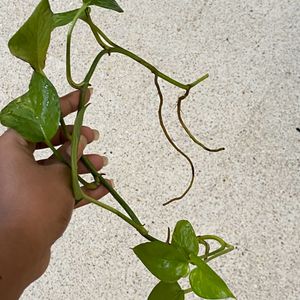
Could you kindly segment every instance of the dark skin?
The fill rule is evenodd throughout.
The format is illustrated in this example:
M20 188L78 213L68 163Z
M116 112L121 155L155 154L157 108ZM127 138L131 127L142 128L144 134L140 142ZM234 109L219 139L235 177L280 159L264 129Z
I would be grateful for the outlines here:
M33 144L26 141L16 132L10 129L0 136L0 240L0 299L11 300L18 299L26 287L42 275L48 267L50 256L51 246L62 236L68 225L74 209L74 199L71 187L71 174L69 168L52 156L46 160L36 161L33 154L36 149L45 148L44 144ZM61 109L63 117L77 110L79 102L79 92L73 92L61 98ZM82 127L78 155L79 160L86 145L99 137L97 132L88 127ZM51 142L55 145L61 145L59 150L68 161L70 144L59 130ZM98 171L108 162L107 160L98 154L87 155ZM100 199L109 192L103 186L99 186L96 190L84 192L95 199ZM89 173L81 162L78 162L79 174ZM72 127L68 127L68 131L72 133ZM79 206L87 204L84 200Z

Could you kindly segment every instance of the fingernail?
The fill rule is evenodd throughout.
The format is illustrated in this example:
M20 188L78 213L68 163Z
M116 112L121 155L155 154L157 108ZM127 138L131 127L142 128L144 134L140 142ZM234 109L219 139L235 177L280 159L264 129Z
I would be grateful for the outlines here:
M108 158L104 156L102 156L103 166L107 166L108 164Z
M98 141L100 137L100 134L98 130L94 129L93 128L94 139L92 140L97 141Z
M108 180L110 181L110 185L114 188L115 188L115 185L114 180Z
M88 142L86 137L84 135L80 135L79 143L80 145L83 149L87 146Z

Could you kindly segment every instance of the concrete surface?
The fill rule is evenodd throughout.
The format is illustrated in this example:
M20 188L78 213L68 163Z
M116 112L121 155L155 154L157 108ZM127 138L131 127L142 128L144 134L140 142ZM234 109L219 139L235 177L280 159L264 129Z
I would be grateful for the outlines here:
M226 146L224 153L207 153L191 143L177 124L175 107L176 98L182 91L162 82L166 103L164 115L174 140L191 155L196 165L197 179L193 188L184 201L162 209L161 203L183 191L189 179L190 170L184 159L177 155L166 141L158 125L157 113L158 99L151 74L129 59L116 55L105 58L93 81L95 93L85 122L101 131L101 141L90 146L88 150L107 154L111 163L105 170L109 177L115 179L117 189L131 204L153 235L165 238L168 226L173 227L178 219L188 218L200 234L218 234L237 247L235 251L215 261L211 264L226 280L238 299L260 300L299 299L300 263L299 259L300 133L295 130L300 123L299 86L299 27L300 8L299 1L255 0L247 1L179 0L134 0L130 1L118 0L126 13L120 14L94 8L94 18L104 31L115 41L147 59L163 71L183 82L189 82L208 71L211 77L193 91L183 107L184 117L194 133L211 146ZM156 282L129 249L144 240L138 234L117 218L91 205L75 212L70 226L64 236L53 248L52 261L47 273L24 293L22 300L40 299L45 300L124 300L144 300ZM26 90L30 76L26 65L10 56L6 45L9 39L37 4L37 0L19 1L13 0L0 3L0 50L1 78L0 95L1 107ZM70 91L65 79L64 58L66 29L59 29L53 35L46 71L61 95ZM77 42L74 42L73 61L74 78L80 79L97 48L85 26L76 29ZM54 12L79 7L80 1L56 1L51 1ZM106 197L107 203L114 203L110 197Z

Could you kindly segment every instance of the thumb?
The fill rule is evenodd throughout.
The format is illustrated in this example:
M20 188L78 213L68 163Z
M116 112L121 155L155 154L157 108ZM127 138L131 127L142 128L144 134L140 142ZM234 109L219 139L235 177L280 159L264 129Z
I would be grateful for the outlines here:
M22 153L28 155L33 158L33 153L35 149L36 145L35 143L32 143L25 140L18 132L13 129L8 129L1 137L5 140L5 144L9 147L6 147L11 150L15 150L20 152L20 154Z

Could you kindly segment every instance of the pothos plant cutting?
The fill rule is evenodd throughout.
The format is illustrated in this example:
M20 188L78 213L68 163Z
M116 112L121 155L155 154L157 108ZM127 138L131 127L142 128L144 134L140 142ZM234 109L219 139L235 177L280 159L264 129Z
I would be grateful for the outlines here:
M166 241L162 241L151 235L129 205L95 168L85 155L81 159L93 177L93 182L88 182L78 175L77 158L80 130L87 107L85 101L91 79L100 61L103 56L118 53L131 58L152 72L160 101L158 113L160 125L169 142L190 164L192 176L189 184L185 191L179 196L167 201L164 205L177 201L183 198L191 188L194 180L194 166L192 161L174 142L164 124L162 112L164 98L159 83L159 78L183 90L184 94L177 99L177 113L179 122L189 137L197 144L208 151L217 152L225 148L211 149L200 142L191 132L183 120L181 110L182 103L190 93L191 89L207 78L207 74L189 84L183 84L168 76L143 59L113 42L93 21L91 15L91 7L96 6L118 12L124 12L115 0L83 0L82 6L78 9L60 13L53 13L48 0L41 0L30 17L9 41L9 48L12 54L30 64L33 70L28 92L9 103L1 112L0 117L1 124L14 129L30 142L44 142L62 162L68 164L71 169L73 194L76 203L84 199L116 215L132 226L148 241L133 248L134 252L144 265L159 281L149 295L148 300L183 300L186 293L194 293L198 296L205 299L213 299L236 298L224 282L208 264L208 262L230 251L234 248L219 237L212 235L196 235L192 225L186 220L178 221L172 234L169 229ZM80 103L77 113L72 134L68 133L64 120L61 116L58 93L44 72L46 58L52 31L61 26L69 25L66 46L66 76L71 87L80 91ZM89 27L100 49L82 82L78 83L72 79L71 68L71 43L73 31L79 20L85 22ZM106 187L117 202L122 206L123 212L100 201L95 200L84 193L82 187L94 189L101 184ZM71 159L68 163L50 142L57 131L60 125L64 133L71 142ZM184 277L189 277L189 287L182 288L179 282ZM211 241L219 243L218 249L211 249Z

